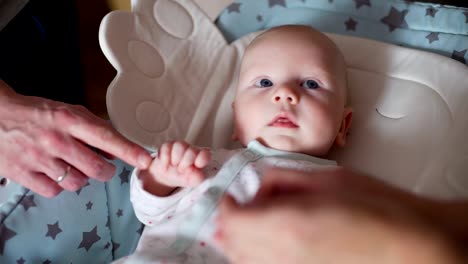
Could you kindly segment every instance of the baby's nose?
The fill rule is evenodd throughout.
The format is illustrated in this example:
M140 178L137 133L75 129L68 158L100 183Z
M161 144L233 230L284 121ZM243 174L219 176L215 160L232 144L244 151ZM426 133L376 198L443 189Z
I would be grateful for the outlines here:
M272 102L275 103L288 103L294 105L298 104L299 98L294 88L286 85L282 85L284 86L279 87L274 93L272 97Z

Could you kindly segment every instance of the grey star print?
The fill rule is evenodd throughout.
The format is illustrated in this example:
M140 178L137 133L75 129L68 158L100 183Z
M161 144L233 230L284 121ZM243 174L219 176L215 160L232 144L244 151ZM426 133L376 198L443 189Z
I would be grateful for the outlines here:
M438 11L438 10L434 8L431 6L432 7L428 7L426 10L426 15L424 16L428 16L435 17L435 16Z
M427 38L430 44L435 41L439 40L438 35L439 37L439 33L437 32L432 32L426 36L426 40Z
M59 224L58 220L57 222L51 225L52 224L47 224L48 232L47 230L46 237L51 237L54 241L58 234L62 232L62 229L60 229Z
M34 201L34 195L26 195L28 196L24 196L19 203L24 207L25 211L29 211L27 210L32 207L36 207L37 206Z
M26 262L27 261L22 258L24 257L22 257L15 262L18 264L25 264Z
M90 201L88 201L87 205L86 203L86 208L87 210L91 210L93 205L94 204Z
M235 2L231 4L227 7L228 14L229 13L234 13L232 12L240 13L240 8L241 4L239 3L235 3ZM125 171L125 168L124 169Z
M101 239L101 237L97 235L97 226L96 226L89 232L83 232L83 235L82 240L78 248L85 248L86 251L88 251L94 244L95 243Z
M464 64L466 64L466 61L464 57L467 51L467 49L460 51L454 50L451 57L452 58L463 63Z
M119 217L123 216L123 210L122 209L118 209L118 211L116 213L117 217Z
M6 242L17 234L17 233L7 227L2 223L1 225L0 223L0 255L3 255Z
M406 14L407 16L408 10L406 10L400 11L393 7L392 7L388 15L385 17L381 19L381 22L387 25L388 25L389 29L390 32L394 31L397 28L408 28L408 25L405 19Z
M263 17L261 15L257 15L256 18L256 19L258 22L262 22L263 21Z
M129 180L130 170L128 170L124 167L122 171L119 175L120 181L121 179L121 185L125 183L129 183Z
M268 0L269 4L269 6L270 8L276 5L280 5L281 6L286 7L286 5L285 0Z
M352 31L356 31L356 29L357 21L353 20L354 19L350 18L345 22L346 28L346 30Z
M371 7L371 5L370 0L354 0L354 1L356 4L356 9L358 9L363 6L365 5Z
M89 180L83 187L76 191L77 195L80 195L81 192L85 187L90 186Z
M51 264L52 262L48 259L47 259L42 263L45 264Z
M120 246L120 244L113 241L112 242L112 252L115 256L115 253L118 249Z

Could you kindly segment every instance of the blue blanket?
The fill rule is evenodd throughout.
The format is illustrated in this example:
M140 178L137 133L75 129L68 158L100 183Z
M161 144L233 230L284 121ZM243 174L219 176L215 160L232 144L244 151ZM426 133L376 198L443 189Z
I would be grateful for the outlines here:
M356 36L434 52L450 57L466 64L468 57L468 9L455 7L396 0L254 0L237 0L225 9L216 21L218 26L228 41L232 41L248 33L284 24L306 24L325 32Z

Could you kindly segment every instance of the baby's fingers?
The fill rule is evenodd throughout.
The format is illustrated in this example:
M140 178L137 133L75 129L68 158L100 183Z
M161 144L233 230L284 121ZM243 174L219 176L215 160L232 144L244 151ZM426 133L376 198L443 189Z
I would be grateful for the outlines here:
M185 153L189 147L189 145L185 142L180 141L173 143L172 147L171 156L171 164L174 166L179 166L179 164L182 160L184 156Z
M166 142L159 148L158 152L158 156L160 161L164 168L166 168L170 165L171 159L172 145L174 144L171 142Z
M185 169L185 170L184 174L186 178L186 182L188 185L193 187L199 184L204 180L204 176L203 172L199 169L194 167L195 166L190 166L189 168Z
M196 168L201 169L205 167L210 162L211 156L209 150L205 149L197 149L199 148L189 146L186 150L178 166L180 172L184 172L183 171L191 166L193 166Z
M191 147L189 147L185 152L183 155L183 156L179 163L178 167L180 172L183 172L188 168L195 164L195 161L199 152L199 150L195 148Z
M207 166L211 159L211 152L207 149L201 149L198 154L194 162L194 166L197 168L203 168L206 166Z

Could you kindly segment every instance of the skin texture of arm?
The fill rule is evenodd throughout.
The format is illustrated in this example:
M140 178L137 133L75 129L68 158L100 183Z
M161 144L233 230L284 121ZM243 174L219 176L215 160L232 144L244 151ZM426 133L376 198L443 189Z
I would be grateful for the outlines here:
M75 191L84 186L89 178L105 181L110 179L115 171L115 167L104 160L94 149L111 155L141 169L147 168L151 161L150 155L141 147L128 140L121 135L107 122L94 115L82 106L65 104L38 97L24 96L16 93L4 82L0 80L0 157L0 175L10 179L46 197L54 197L64 189L70 191ZM55 180L66 172L69 165L70 167L67 178L58 184Z

